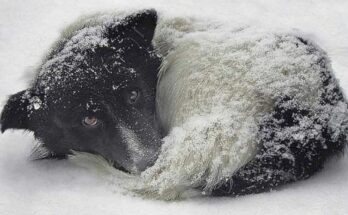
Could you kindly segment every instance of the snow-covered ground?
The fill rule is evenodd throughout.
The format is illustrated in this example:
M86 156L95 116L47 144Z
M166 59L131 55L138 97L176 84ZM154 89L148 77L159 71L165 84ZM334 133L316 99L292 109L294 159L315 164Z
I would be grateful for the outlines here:
M34 139L30 133L15 131L0 135L0 215L15 214L161 214L318 214L348 214L348 156L330 161L323 171L308 180L286 186L278 191L235 198L204 198L170 202L147 200L124 195L109 186L106 179L97 174L66 160L56 161L50 160L33 162L29 160L30 151L34 144ZM334 71L346 93L348 92L348 1L342 0L329 1L321 0L268 1L256 0L210 0L191 1L185 0L171 1L159 0L155 1L83 0L74 1L64 0L31 0L0 0L0 101L3 106L7 96L25 88L32 69L50 45L58 36L61 29L82 14L98 11L127 8L154 8L171 13L209 17L234 23L258 25L268 28L280 27L298 29L317 43L327 51L332 60Z

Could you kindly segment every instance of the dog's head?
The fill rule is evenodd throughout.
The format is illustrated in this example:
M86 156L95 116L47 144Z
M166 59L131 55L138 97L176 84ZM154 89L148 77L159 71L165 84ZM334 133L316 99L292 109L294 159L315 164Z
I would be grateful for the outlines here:
M24 129L33 131L35 136L54 156L59 157L67 155L73 150L98 154L115 163L118 167L130 172L138 172L143 170L154 162L161 143L159 131L155 118L155 101L157 78L160 62L160 58L154 54L151 43L156 25L157 20L156 11L149 10L125 18L121 20L107 20L100 17L97 24L83 25L59 42L41 66L32 87L11 96L4 108L1 117L1 128L2 132L8 129Z

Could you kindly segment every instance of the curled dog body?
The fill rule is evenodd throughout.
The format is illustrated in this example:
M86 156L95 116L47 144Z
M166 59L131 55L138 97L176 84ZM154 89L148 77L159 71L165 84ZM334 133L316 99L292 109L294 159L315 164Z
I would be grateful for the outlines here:
M184 17L158 17L154 9L130 14L100 14L84 18L68 29L43 62L33 85L27 90L11 96L3 111L1 119L2 130L14 128L31 130L49 151L51 156L63 157L72 150L97 154L113 162L117 168L132 173L140 173L139 185L130 189L162 199L171 199L182 197L187 190L198 190L210 195L240 195L265 191L286 183L308 178L321 169L328 157L342 153L347 142L348 120L347 103L334 76L326 53L315 44L295 33L271 32L250 27L240 28L231 28L224 24Z

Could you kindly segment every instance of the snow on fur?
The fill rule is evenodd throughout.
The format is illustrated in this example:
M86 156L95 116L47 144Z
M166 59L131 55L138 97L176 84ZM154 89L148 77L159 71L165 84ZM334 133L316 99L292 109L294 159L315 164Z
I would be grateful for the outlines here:
M267 32L250 27L230 30L227 26L212 24L204 26L202 22L189 19L160 20L154 41L164 59L158 85L158 113L163 126L171 133L165 138L161 154L155 165L141 175L154 191L162 198L177 198L185 189L203 186L207 194L222 181L232 176L234 172L243 166L255 156L258 142L258 128L261 117L273 110L277 98L288 96L295 98L303 105L312 109L322 118L341 119L337 124L330 123L331 130L341 134L347 130L347 104L340 102L334 107L324 107L319 103L323 88L320 73L322 68L317 63L319 59L326 58L325 53L319 48L314 45L308 45L304 43L293 33L275 32ZM315 135L314 130L299 127L298 138ZM304 119L301 126L311 123L311 119ZM286 131L277 135L289 135ZM338 84L334 80L332 88Z
M220 23L209 22L186 17L175 18L171 17L163 17L161 13L153 42L156 49L163 59L158 86L157 105L159 119L169 135L163 139L164 143L159 157L154 166L149 168L139 176L124 177L124 174L113 168L109 168L116 186L147 196L163 199L172 199L200 194L194 188L203 187L204 193L208 193L220 183L230 177L254 157L258 149L259 129L260 121L274 109L277 98L289 95L302 103L300 105L314 110L316 118L328 121L333 138L338 138L342 133L347 131L348 112L346 103L340 102L330 105L320 104L320 98L323 93L321 67L317 63L319 59L327 59L325 52L313 44L308 45L299 39L296 32L271 32L251 27L232 28ZM108 45L98 36L104 25L121 19L125 14L99 14L88 18L84 18L67 31L71 42L67 42L63 52L70 56L70 50L76 46L83 48L91 44ZM293 129L297 130L295 138L301 140L307 136L314 135L316 130L321 130L320 125L311 129L302 129L311 127L312 118L301 119L301 126ZM276 134L282 138L295 132L285 130ZM333 79L328 88L336 88L337 82ZM63 56L57 56L53 61L59 61ZM73 42L75 37L79 37L78 43ZM326 66L332 71L328 60ZM283 154L291 159L292 154Z

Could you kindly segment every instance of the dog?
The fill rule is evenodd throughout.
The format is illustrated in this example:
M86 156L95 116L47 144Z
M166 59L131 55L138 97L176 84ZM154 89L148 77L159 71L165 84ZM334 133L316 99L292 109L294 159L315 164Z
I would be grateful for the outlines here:
M326 53L313 43L299 36L288 34L259 33L251 29L225 30L222 26L201 22L193 19L173 18L158 20L157 11L146 10L131 14L99 15L88 17L67 28L38 69L36 78L29 88L10 97L1 114L1 130L22 129L32 131L48 152L41 158L63 158L75 151L86 152L99 155L112 162L117 169L134 174L141 174L151 182L144 193L157 193L158 198L171 199L179 197L184 190L193 188L203 190L205 194L233 196L263 192L287 183L308 178L321 169L329 157L342 153L347 144L348 118L347 103L331 69Z

